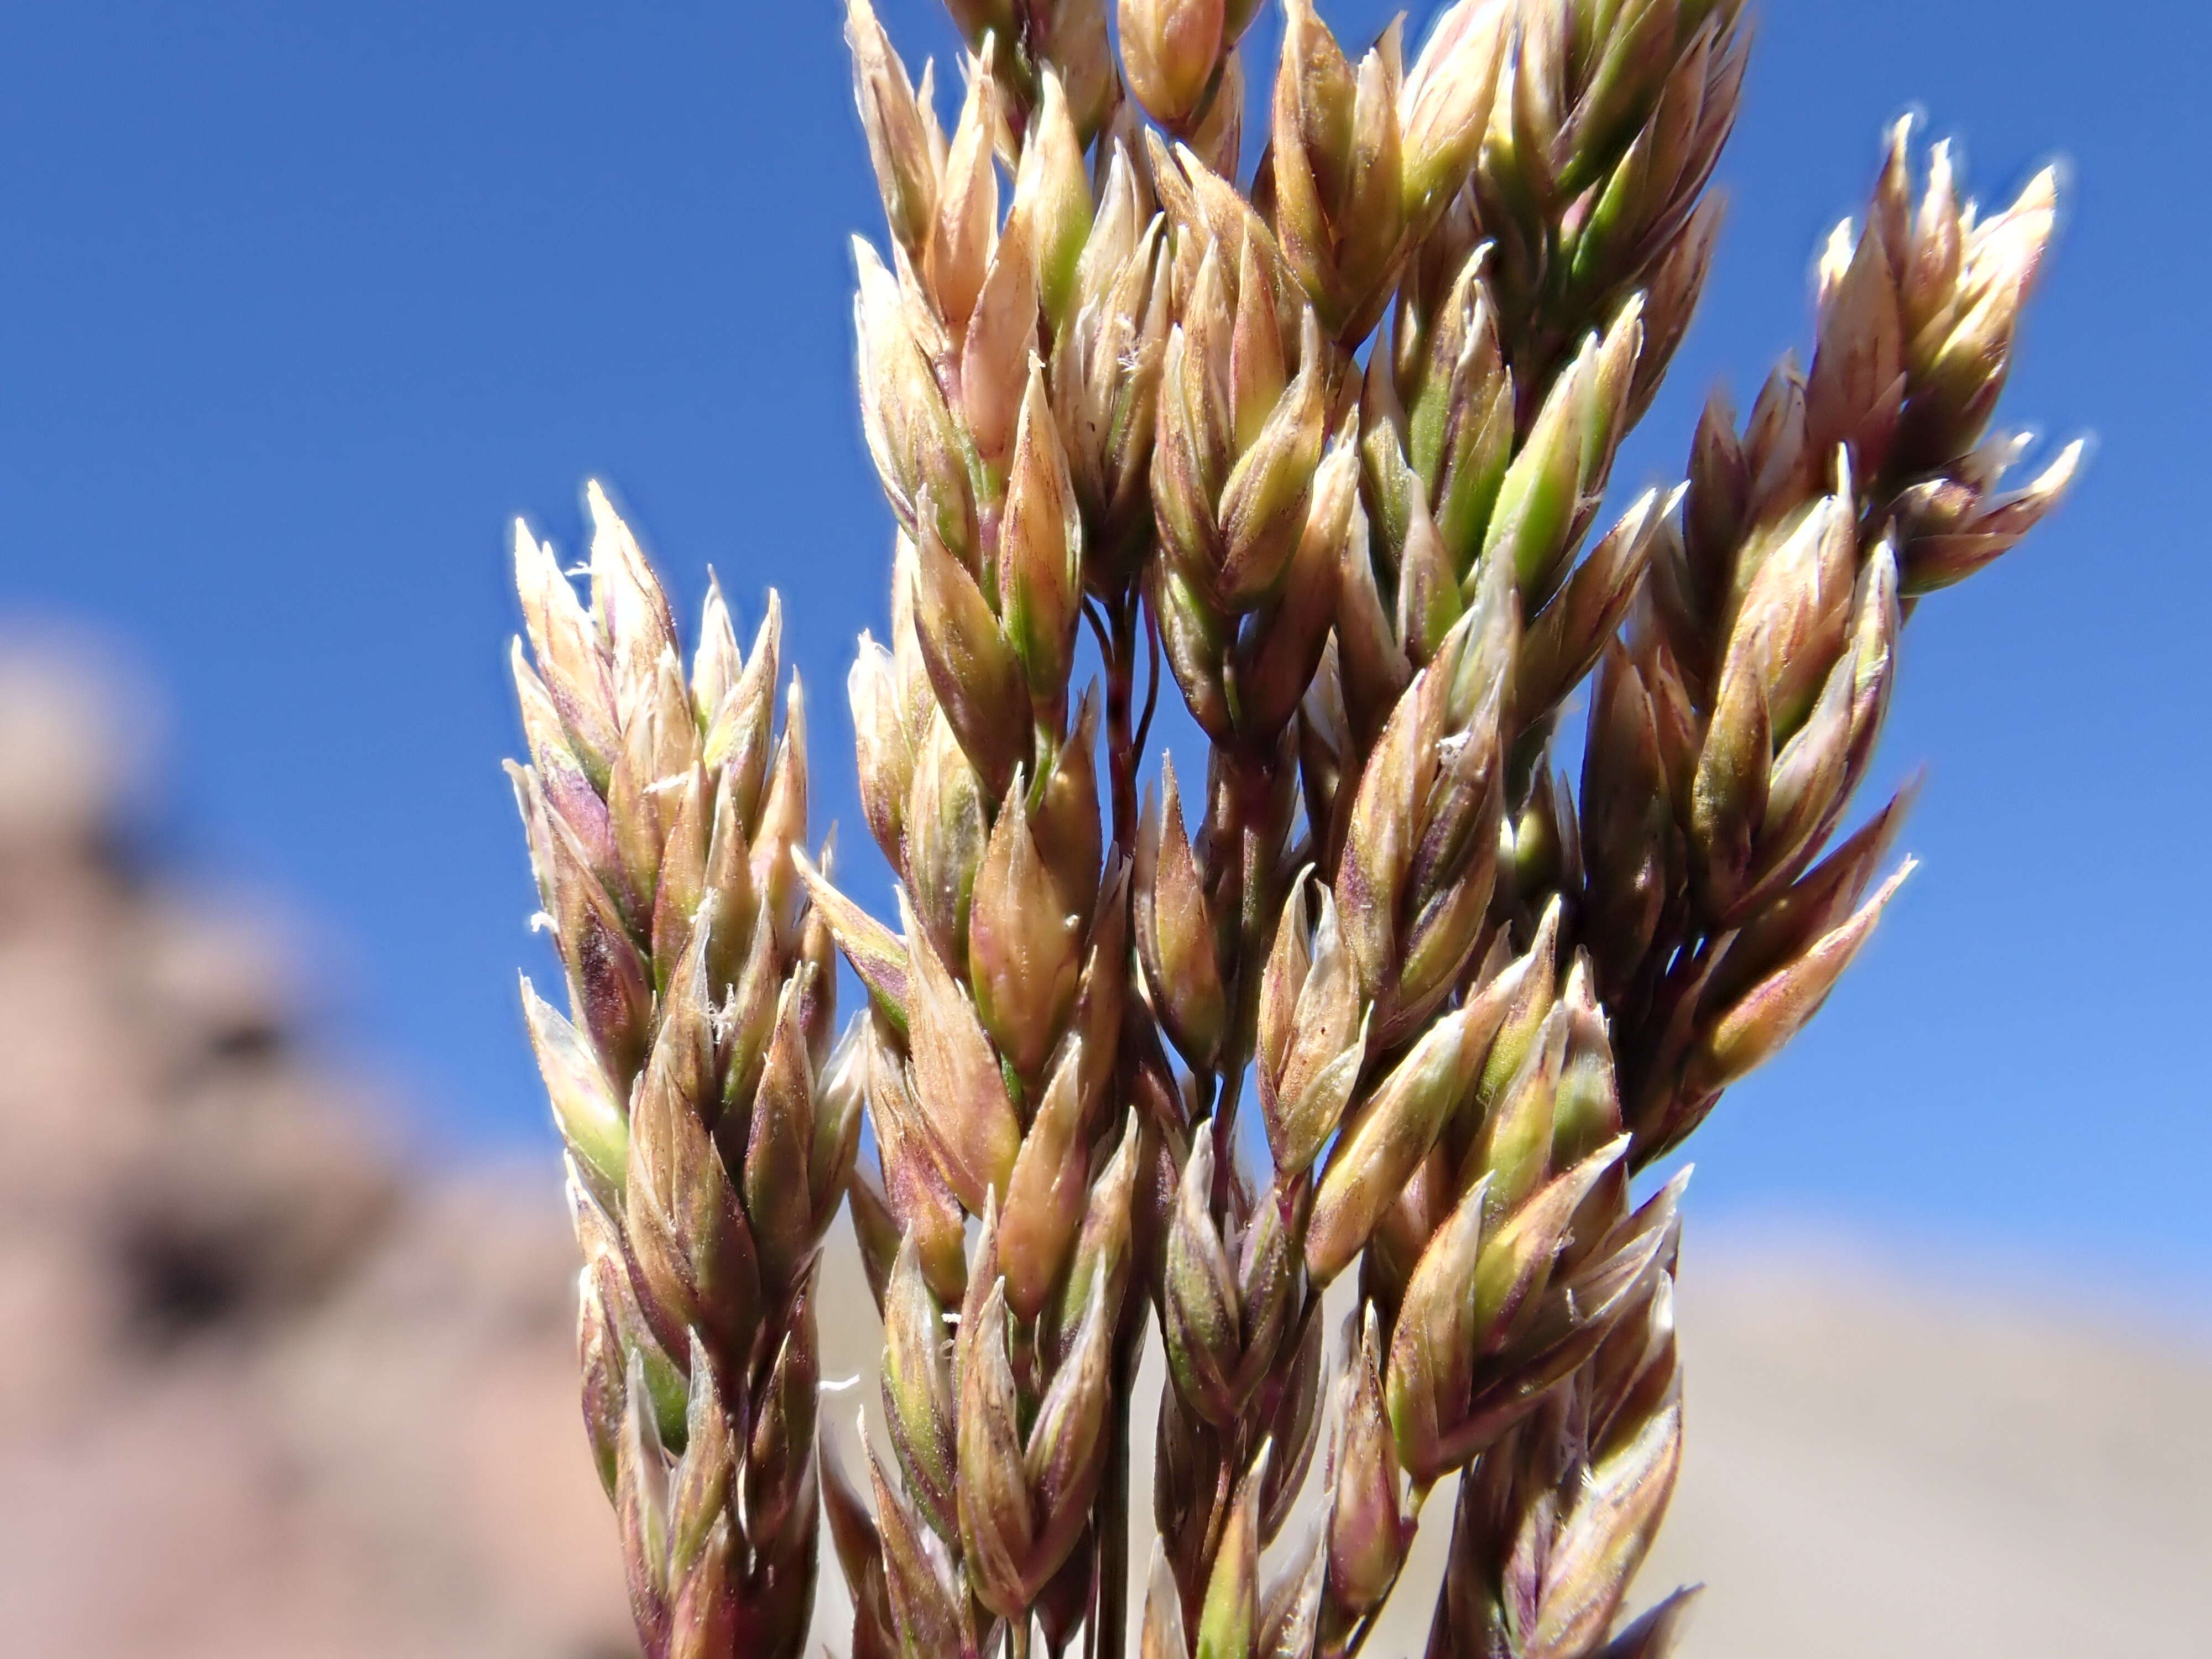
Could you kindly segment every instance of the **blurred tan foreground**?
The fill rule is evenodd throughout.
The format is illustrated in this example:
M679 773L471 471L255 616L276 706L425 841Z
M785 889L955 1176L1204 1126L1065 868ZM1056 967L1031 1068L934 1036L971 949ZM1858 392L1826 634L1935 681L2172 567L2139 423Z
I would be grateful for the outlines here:
M291 1038L285 956L264 929L208 910L115 852L107 832L129 769L102 678L77 661L0 653L0 1652L65 1659L594 1659L630 1652L609 1517L587 1467L573 1405L569 1249L550 1168L410 1176L377 1143L371 1100ZM1692 1217L1682 1315L1691 1414L1687 1470L1644 1595L1697 1577L1711 1583L1689 1647L1701 1656L2072 1655L2197 1651L2212 1613L2212 1358L2185 1340L2124 1336L1925 1273L1907 1287L1840 1257L1701 1251ZM823 1297L825 1375L861 1372L876 1341L872 1310L841 1228ZM1409 1594L1405 1624L1369 1646L1376 1657L1421 1652L1425 1613ZM872 1378L824 1403L848 1444ZM834 1568L818 1622L829 1652L842 1651ZM1450 1504L1439 1493L1417 1554L1439 1547Z

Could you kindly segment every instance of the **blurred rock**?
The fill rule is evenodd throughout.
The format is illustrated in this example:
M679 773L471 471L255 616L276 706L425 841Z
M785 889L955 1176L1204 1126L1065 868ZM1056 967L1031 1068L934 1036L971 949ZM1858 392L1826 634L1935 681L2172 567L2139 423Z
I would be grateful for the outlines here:
M598 1659L633 1651L605 1510L575 1426L569 1245L550 1170L431 1180L405 1168L377 1134L380 1103L300 1042L291 988L301 981L278 928L180 892L125 855L117 824L132 783L134 715L110 668L81 652L0 650L0 1650L69 1659Z
M1934 1273L1857 1245L1760 1231L1697 1248L1693 1218L1680 1311L1686 1381L1686 1459L1668 1524L1639 1582L1650 1597L1681 1581L1708 1582L1688 1645L1692 1655L1822 1659L1991 1654L2019 1659L2207 1652L2212 1638L2212 1356L2198 1331L2138 1328L2100 1308L2091 1282L2046 1279L2039 1290L1952 1261Z
M62 843L104 831L137 771L149 727L145 701L125 668L91 641L67 637L58 629L13 630L0 637L0 844Z

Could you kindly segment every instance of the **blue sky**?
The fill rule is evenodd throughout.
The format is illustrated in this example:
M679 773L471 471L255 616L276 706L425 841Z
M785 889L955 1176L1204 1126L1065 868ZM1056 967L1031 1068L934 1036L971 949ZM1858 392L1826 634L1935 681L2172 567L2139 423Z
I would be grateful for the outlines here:
M790 644L813 690L817 812L863 857L841 686L853 634L881 623L887 528L852 414L847 233L876 220L830 0L613 7L564 3L48 3L0 10L0 613L93 623L140 655L173 710L166 816L196 870L277 896L313 921L331 1042L377 1056L410 1096L428 1147L547 1145L514 998L532 897L498 760L517 746L501 664L516 617L505 580L503 526L516 510L573 549L586 476L606 478L688 599L712 561L749 622L770 582L787 595ZM1723 182L1733 204L1702 319L1619 474L1630 486L1673 475L1705 390L1722 378L1747 402L1771 359L1807 337L1810 259L1828 225L1862 201L1885 124L1909 106L1964 141L1972 185L1988 200L2056 155L2070 164L2070 207L2006 406L2016 422L2099 441L2077 496L2025 550L1917 619L1884 764L1932 769L1907 845L1926 861L1859 969L1786 1059L1732 1094L1698 1144L1703 1213L1845 1225L1909 1250L1965 1243L2069 1274L2200 1292L2212 1260L2203 1187L2212 1091L2193 1060L2207 1003L2206 545L2191 508L2207 437L2212 335L2203 319L2206 25L2194 7L2153 3L2094 24L2076 7L1957 0L1835 7L1771 0ZM886 19L911 56L949 44L933 4L892 0ZM1329 10L1347 39L1379 26L1386 9L1363 0Z

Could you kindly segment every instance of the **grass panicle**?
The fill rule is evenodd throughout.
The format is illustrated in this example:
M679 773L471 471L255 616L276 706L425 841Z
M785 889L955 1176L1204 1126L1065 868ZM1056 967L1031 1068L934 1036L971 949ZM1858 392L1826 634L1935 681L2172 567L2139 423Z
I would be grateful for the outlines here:
M872 915L807 848L805 712L794 678L779 728L776 604L745 653L715 588L690 662L639 544L595 486L587 599L526 531L516 550L528 644L514 658L529 760L514 776L569 1011L523 987L529 1025L563 1139L580 1246L585 1424L617 1517L640 1636L652 1657L802 1651L823 1515L854 1598L855 1659L1081 1651L1090 1659L1334 1659L1431 1595L1430 1659L1656 1659L1673 1650L1691 1592L1621 1620L1684 1451L1674 1307L1686 1179L1644 1174L1815 1013L1911 867L1889 864L1910 789L1852 823L1917 605L2005 553L2066 493L2080 447L2008 484L2029 444L1992 422L2057 207L2048 173L1996 213L1962 197L1948 149L1894 130L1863 219L1840 226L1822 256L1810 367L1778 366L1741 422L1717 392L1692 435L1682 483L1605 511L1618 447L1647 409L1696 308L1722 218L1708 183L1735 120L1752 31L1740 0L1455 0L1414 46L1401 22L1349 51L1307 0L1285 0L1279 59L1247 135L1244 0L956 0L958 88L909 71L868 0L848 0L854 93L887 231L854 242L860 421L896 526L890 640L862 638L848 682L863 817L898 882L895 915ZM817 1448L813 1277L826 1227L846 1204L883 1325L884 1444L851 1470ZM1130 1514L1131 1396L1152 1332L1165 1357L1148 1528ZM1146 758L1155 703L1170 681L1206 742L1203 775ZM1442 1584L1400 1583L1423 1505L1458 1478ZM835 945L867 1002L832 1045ZM1150 1573L1128 1629L1132 1532ZM1578 779L1556 763L1582 704Z

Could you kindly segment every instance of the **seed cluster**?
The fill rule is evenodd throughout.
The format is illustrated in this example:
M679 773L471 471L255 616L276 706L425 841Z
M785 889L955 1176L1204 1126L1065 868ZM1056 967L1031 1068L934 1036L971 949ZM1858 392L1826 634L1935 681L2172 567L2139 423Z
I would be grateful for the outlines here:
M1456 0L1408 65L1398 23L1354 62L1305 0L1290 0L1259 163L1245 171L1243 37L1255 0L947 1L968 44L950 133L865 0L848 0L856 94L890 235L855 244L861 424L897 527L889 643L862 637L849 684L866 821L899 880L896 928L869 915L806 850L804 719L796 682L776 732L777 611L744 655L716 591L687 678L666 603L629 532L595 491L589 606L526 532L517 561L531 649L514 662L532 760L515 779L572 1012L524 997L568 1158L583 1274L585 1418L621 1523L639 1631L651 1657L801 1651L823 1512L855 1604L855 1659L1065 1652L1170 1659L1352 1655L1376 1629L1430 1492L1462 1474L1431 1656L1653 1659L1672 1650L1687 1593L1615 1629L1682 1454L1673 1303L1684 1175L1638 1197L1636 1180L1817 1011L1910 867L1881 877L1906 798L1844 828L1887 714L1904 623L1920 600L2009 549L2064 493L2079 447L2008 489L2026 442L1990 426L2056 206L2048 174L1994 216L1960 198L1942 145L1917 186L1907 128L1896 130L1863 225L1840 226L1822 261L1812 366L1776 368L1742 426L1717 394L1698 425L1684 483L1597 524L1619 444L1647 408L1697 306L1721 216L1707 184L1735 120L1750 33L1741 0ZM857 1478L817 1447L812 1279L823 1230L846 1199L883 1322L888 1447ZM1141 1629L1125 1632L1130 1392L1150 1331L1168 1358L1154 1459L1155 1541ZM1164 676L1206 739L1203 787L1144 757ZM868 997L832 1048L833 940ZM1554 763L1570 703L1588 687L1579 781ZM1343 1280L1357 1310L1339 1340L1323 1328L1323 1292ZM1076 685L1086 625L1098 674Z

